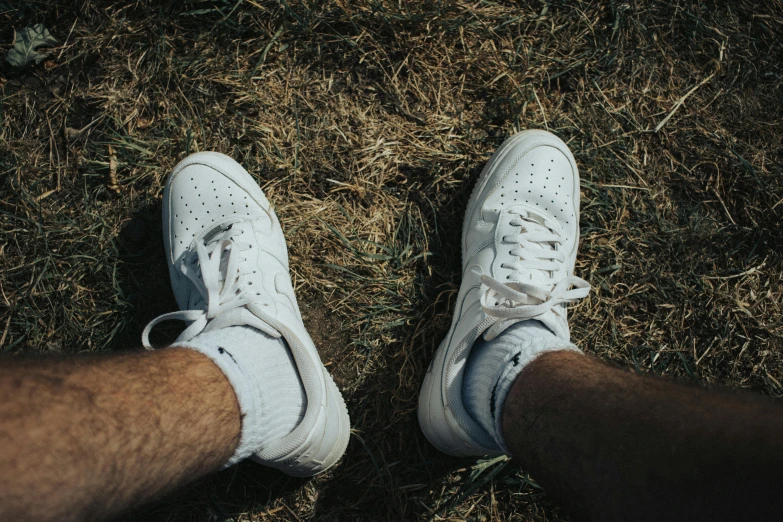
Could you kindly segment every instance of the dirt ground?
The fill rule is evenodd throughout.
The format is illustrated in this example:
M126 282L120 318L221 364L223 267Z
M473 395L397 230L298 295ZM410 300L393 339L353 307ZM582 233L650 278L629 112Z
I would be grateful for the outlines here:
M256 177L279 214L289 244L295 288L310 330L345 396L355 430L345 458L332 472L312 480L293 479L248 463L205 478L129 516L129 520L259 521L264 520L568 520L531 477L510 462L458 460L440 454L423 438L414 416L418 390L432 354L447 330L460 278L459 239L464 206L482 165L505 137L522 128L548 128L570 143L582 175L581 245L575 273L592 283L593 293L571 310L572 337L587 353L641 372L783 396L783 228L783 4L780 0L455 2L256 0L168 1L31 0L23 3L0 0L0 52L10 50L15 30L41 22L59 42L46 60L23 70L0 69L0 350L6 354L109 352L138 347L142 327L155 316L176 309L168 281L160 227L162 190L168 171L190 151L217 150L235 157Z

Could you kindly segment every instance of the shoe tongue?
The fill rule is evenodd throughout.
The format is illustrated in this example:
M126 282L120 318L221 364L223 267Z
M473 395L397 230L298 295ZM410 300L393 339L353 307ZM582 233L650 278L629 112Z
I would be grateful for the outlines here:
M232 225L226 225L222 224L217 226L216 226L210 230L204 235L202 240L204 245L208 245L216 236L232 228Z
M235 232L240 231L243 224L235 222L227 224L221 224L214 227L205 234L202 240L205 246L209 247L213 244L215 249L221 249L220 254L221 257L219 267L220 276L219 281L224 282L226 278L226 274L229 256L232 250L237 248L235 241L229 249L223 249L218 244L226 237L226 233L232 230ZM235 255L241 255L238 251Z
M532 212L528 211L526 216L525 217L526 220L534 222L539 224L542 226L544 230L548 230L546 227L546 223L544 218L543 217Z

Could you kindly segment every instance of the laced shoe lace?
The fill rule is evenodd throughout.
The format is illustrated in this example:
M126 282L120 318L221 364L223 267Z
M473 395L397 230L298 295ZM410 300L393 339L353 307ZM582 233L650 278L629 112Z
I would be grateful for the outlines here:
M253 326L276 338L282 337L269 323L269 317L256 305L255 293L249 292L241 283L241 277L253 271L248 266L246 257L241 253L250 249L254 246L238 239L245 232L231 225L208 232L202 239L196 242L196 250L182 256L177 264L177 269L189 279L200 295L200 299L195 302L203 304L203 308L173 312L161 315L150 322L145 328L142 334L142 345L149 350L153 350L148 337L151 331L160 322L171 320L182 320L191 324L177 337L176 342L187 342L203 331L209 331L211 326L216 325L220 327L246 324L239 309L246 308L254 317Z
M520 276L532 269L544 274L546 283L539 285L512 281L507 283L502 282L488 275L481 275L482 289L481 304L483 312L494 321L485 334L487 340L493 339L517 321L536 318L549 311L560 312L553 307L563 303L573 302L589 295L590 283L572 274L556 282L555 275L561 272L566 255L557 248L564 242L557 231L558 227L552 223L551 219L531 213L509 212L512 217L509 224L520 229L519 234L507 235L502 238L503 242L516 245L509 253L513 260L502 262L501 267L512 270Z

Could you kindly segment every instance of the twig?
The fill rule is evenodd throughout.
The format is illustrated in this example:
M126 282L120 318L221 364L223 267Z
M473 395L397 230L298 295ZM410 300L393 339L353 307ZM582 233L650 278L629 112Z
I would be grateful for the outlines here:
M716 74L713 73L697 85L691 89L677 101L671 110L667 115L655 128L655 132L659 132L660 130L669 120L684 102L685 100L699 88L710 80Z
M73 23L63 46L61 47L60 52L57 57L57 61L61 58L63 53L67 46L71 36L74 28L78 19L73 21Z
M765 258L763 262L756 266L737 274L726 276L701 276L705 279L716 280L725 280L738 278L746 275L750 275L759 271L764 267L767 259Z
M1 338L0 336L0 347L4 344L9 328L12 316L9 312L9 314L3 333Z

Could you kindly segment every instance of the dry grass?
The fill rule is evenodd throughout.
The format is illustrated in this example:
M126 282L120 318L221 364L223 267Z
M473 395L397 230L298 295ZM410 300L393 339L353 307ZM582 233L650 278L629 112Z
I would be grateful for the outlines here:
M460 275L458 241L464 204L481 165L509 133L522 128L549 128L569 142L582 171L582 244L576 272L591 282L595 291L572 312L573 337L591 354L645 371L783 395L783 256L782 3L778 0L622 2L450 2L217 0L198 2L30 1L23 8L0 1L1 43L10 44L14 29L42 21L63 44L48 62L23 73L3 72L0 172L0 349L7 353L108 351L137 346L141 327L155 315L173 309L159 228L161 192L168 170L190 151L214 149L234 156L254 174L276 206L288 238L296 289L310 328L345 393L355 432L343 463L326 476L303 482L246 464L205 479L131 517L166 520L561 520L563 516L534 482L507 461L473 464L444 457L427 444L415 421L417 391L431 355L447 329Z

